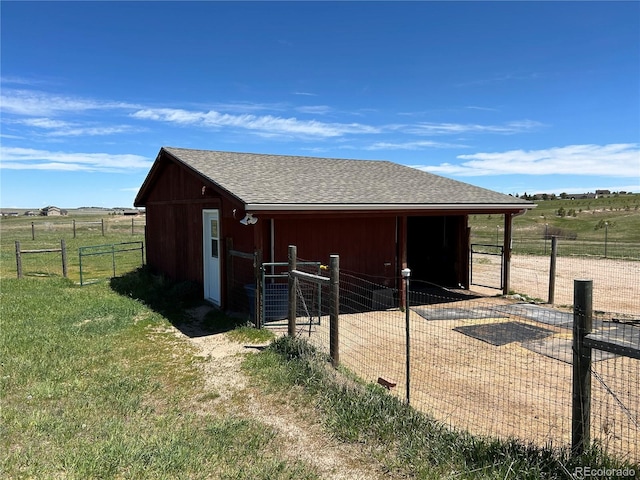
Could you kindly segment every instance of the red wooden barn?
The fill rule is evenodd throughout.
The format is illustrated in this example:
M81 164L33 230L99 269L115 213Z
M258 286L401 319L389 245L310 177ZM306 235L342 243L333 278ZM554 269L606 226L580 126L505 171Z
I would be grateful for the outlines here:
M508 287L508 264L512 217L534 207L530 202L391 162L208 151L162 147L134 202L135 207L146 207L147 264L174 279L194 281L202 285L204 298L224 308L228 306L230 293L223 280L227 274L225 248L248 252L260 251L264 261L287 261L287 245L296 245L301 258L327 262L330 254L339 254L341 270L351 271L388 286L396 286L401 269L408 265L412 270L412 277L445 286L469 287L469 239L468 216L475 214L505 214L505 291Z

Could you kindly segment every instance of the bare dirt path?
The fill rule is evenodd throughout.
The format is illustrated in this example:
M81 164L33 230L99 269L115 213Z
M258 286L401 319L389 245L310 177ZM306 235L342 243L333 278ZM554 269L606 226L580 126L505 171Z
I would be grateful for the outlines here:
M315 419L311 410L286 401L286 395L266 394L243 373L241 366L244 357L259 351L256 345L244 345L229 340L225 334L200 335L197 331L197 318L206 314L207 308L202 307L191 312L195 322L189 326L194 330L175 329L176 335L190 342L204 359L205 387L212 401L200 405L210 413L236 416L260 422L276 431L277 437L273 444L278 445L276 454L278 458L303 462L314 467L321 478L331 480L389 479L395 476L382 472L376 462L357 446L343 443L329 436Z

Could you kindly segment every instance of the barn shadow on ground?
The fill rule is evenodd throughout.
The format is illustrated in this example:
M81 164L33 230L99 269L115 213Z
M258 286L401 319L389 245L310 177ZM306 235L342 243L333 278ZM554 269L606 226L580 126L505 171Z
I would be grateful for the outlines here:
M203 302L199 285L194 282L176 282L154 272L148 267L142 267L123 275L114 277L110 281L110 288L120 295L136 299L164 317L175 327L185 335L192 338L210 335L225 332L247 323L244 318L235 318L227 315L207 302Z

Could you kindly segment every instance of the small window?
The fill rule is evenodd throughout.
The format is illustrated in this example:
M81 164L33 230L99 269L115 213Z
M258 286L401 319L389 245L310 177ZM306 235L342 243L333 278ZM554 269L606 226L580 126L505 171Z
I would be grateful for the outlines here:
M218 258L219 255L218 250L218 240L216 239L212 239L211 242L211 256L214 258Z

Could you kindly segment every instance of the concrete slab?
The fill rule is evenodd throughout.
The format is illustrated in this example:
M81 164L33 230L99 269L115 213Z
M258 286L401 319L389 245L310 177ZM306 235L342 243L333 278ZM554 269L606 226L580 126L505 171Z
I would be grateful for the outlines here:
M562 327L570 327L573 322L573 313L562 312L554 309L534 304L524 303L515 303L517 304L495 306L495 309L504 313L521 317L544 324Z
M522 343L522 347L539 354L570 364L572 364L573 355L572 348L572 340L569 338L564 338L555 336L553 337L530 341ZM606 352L598 350L592 350L592 362L596 362L609 359L615 357L616 355Z
M463 326L452 328L456 331L491 344L497 346L505 345L514 342L521 342L545 338L553 334L550 330L532 325L518 322L502 322L498 323L494 323L475 325Z

